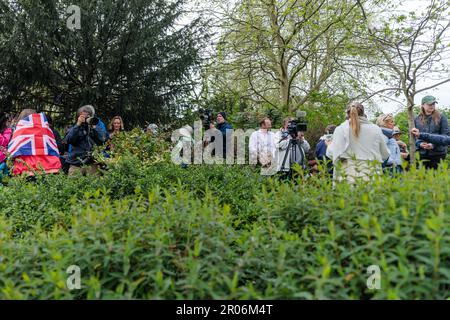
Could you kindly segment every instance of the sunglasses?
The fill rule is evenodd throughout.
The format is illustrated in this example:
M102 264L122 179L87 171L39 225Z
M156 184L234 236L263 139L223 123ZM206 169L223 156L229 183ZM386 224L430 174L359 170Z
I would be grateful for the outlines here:
M390 118L393 120L393 114L391 113L384 115L382 118L383 121L385 121Z

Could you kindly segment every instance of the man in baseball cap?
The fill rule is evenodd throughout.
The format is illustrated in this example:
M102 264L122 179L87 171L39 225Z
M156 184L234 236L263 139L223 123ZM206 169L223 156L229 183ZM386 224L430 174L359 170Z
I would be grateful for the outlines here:
M409 152L406 143L402 142L400 137L402 132L401 131L399 128L400 127L395 126L393 129L393 134L392 132L393 137L396 141L398 145L400 150L400 154L403 160L409 161Z

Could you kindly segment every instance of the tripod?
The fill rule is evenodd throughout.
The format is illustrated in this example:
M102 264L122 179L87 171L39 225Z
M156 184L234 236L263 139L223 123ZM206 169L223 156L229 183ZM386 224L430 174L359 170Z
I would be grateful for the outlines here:
M289 141L284 157L281 168L282 174L282 179L291 179L293 174L293 170L292 167L294 163L298 163L303 167L304 163L305 155L303 148L299 145L299 141L296 139L296 135L291 134L291 138ZM286 162L288 157L289 154L289 171L284 172L283 170L285 167ZM297 149L299 152L299 158L301 159L297 159Z

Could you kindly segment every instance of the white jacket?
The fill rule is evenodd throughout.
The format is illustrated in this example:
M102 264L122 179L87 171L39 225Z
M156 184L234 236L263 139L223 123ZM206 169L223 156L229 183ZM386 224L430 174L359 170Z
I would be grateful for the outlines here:
M260 129L252 133L249 139L249 148L250 164L256 164L258 160L263 158L268 159L269 157L271 162L275 157L276 148L275 143L275 133L266 130Z
M375 160L381 163L388 158L390 154L386 144L384 136L380 128L374 124L370 123L366 118L360 117L361 128L360 133L358 138L355 137L351 131L351 128L348 120L343 123L339 126L335 130L331 144L328 146L326 154L331 160L332 158L334 164L340 159L368 160L368 161Z

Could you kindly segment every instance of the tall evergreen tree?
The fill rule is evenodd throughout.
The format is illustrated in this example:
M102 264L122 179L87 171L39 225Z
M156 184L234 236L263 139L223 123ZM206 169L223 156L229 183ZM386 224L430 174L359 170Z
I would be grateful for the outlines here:
M61 119L66 121L71 118L73 111L83 104L91 104L96 107L100 116L108 118L118 114L123 116L125 121L131 125L143 125L147 122L167 122L179 112L178 102L193 88L193 77L200 62L200 49L207 38L202 20L198 18L182 25L185 0L137 0L133 1L119 0L14 0L0 3L1 20L0 25L0 70L0 99L5 108L15 110L30 106L59 114ZM68 28L76 21L76 11L67 10L72 5L77 5L81 10L79 29Z

